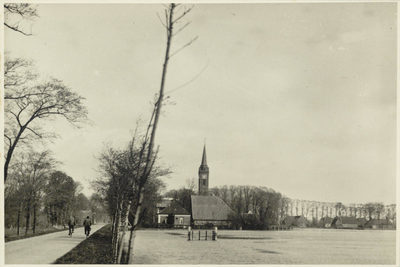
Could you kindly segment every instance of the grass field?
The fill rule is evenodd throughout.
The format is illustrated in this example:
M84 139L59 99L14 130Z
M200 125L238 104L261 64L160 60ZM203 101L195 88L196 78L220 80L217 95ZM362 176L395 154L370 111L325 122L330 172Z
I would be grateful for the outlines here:
M396 264L396 231L352 230L317 229L297 229L290 231L241 231L219 230L217 241L187 241L187 230L148 230L138 231L134 249L134 258L135 264L334 264ZM198 229L194 236L198 240Z
M60 258L55 261L54 264L112 264L112 240L111 227L110 225L106 225L91 235L85 240L69 252Z

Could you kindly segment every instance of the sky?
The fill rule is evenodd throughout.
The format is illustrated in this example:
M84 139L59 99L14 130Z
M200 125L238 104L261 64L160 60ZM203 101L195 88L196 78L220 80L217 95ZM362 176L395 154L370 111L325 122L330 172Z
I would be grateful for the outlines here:
M167 178L163 178L168 190L183 187L187 179L197 178L205 141L210 172L210 187L226 185L243 185L264 186L280 192L289 198L328 202L358 203L375 202L396 203L396 118L397 3L265 3L261 4L196 4L193 9L182 21L181 26L191 20L190 25L173 38L171 51L175 51L197 36L197 40L170 59L165 88L171 104L164 106L155 142L160 146L160 160L174 172ZM59 168L84 185L84 193L91 194L90 182L99 177L97 157L107 142L121 149L130 141L138 119L146 120L150 117L151 103L159 89L167 37L157 15L164 17L163 4L39 4L38 9L40 17L32 26L33 36L28 37L5 29L5 49L10 56L32 58L43 75L56 77L84 97L92 124L76 130L60 119L45 126L61 136L48 145L57 159L63 163Z

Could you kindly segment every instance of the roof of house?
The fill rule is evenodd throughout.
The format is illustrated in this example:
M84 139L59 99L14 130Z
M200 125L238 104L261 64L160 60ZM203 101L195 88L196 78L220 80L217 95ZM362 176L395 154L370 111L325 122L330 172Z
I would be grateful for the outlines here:
M357 220L358 224L363 225L368 221L366 218L358 218Z
M191 195L192 210L192 214L193 220L212 220L210 221L217 220L219 221L224 220L228 220L229 214L233 213L232 209L220 198L217 196L195 196Z
M356 218L354 217L338 217L340 216L333 218L332 224L335 224L338 220L343 224L358 224L358 222Z
M391 220L384 219L379 219L379 225L391 225L393 224L389 221ZM364 224L367 226L370 225L378 225L378 219L372 219L368 221Z
M173 202L173 198L163 198L160 202L156 204L156 207L159 208L164 208L168 206Z
M288 226L288 225L297 224L297 223L302 221L306 223L308 223L308 220L303 216L287 216L283 221L284 224Z
M320 223L332 223L333 219L334 218L328 217L324 217L320 219Z
M179 204L176 202L172 202L169 206L162 210L159 214L166 214L183 215L190 215L190 213Z

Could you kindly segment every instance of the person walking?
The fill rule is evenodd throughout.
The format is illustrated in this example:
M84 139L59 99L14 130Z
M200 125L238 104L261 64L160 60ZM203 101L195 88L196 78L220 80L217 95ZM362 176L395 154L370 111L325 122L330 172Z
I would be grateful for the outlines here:
M73 237L72 236L72 233L74 233L74 228L76 224L75 218L71 215L68 222L69 232L69 236Z
M83 223L85 230L85 235L88 237L90 233L92 223L89 216L88 215L86 219L85 219Z

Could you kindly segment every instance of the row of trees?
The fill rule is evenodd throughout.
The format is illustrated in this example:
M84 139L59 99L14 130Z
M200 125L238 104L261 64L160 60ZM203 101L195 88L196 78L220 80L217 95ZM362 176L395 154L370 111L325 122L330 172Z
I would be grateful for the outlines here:
M114 259L115 263L122 261L123 242L125 234L128 228L128 224L133 225L139 198L139 189L141 181L141 174L144 170L146 162L143 159L143 155L147 153L148 148L146 137L136 137L123 149L113 149L110 145L106 145L98 158L100 163L98 168L100 173L99 178L93 182L93 186L101 197L105 201L108 213L112 218ZM153 215L154 206L161 198L161 192L164 188L164 183L160 178L170 175L170 169L163 166L154 157L151 171L148 176L145 187L143 192L146 196L141 203L141 210L139 214L139 224L146 226L151 226ZM122 233L119 231L122 227Z
M15 163L5 186L5 226L8 228L16 227L19 236L21 227L25 227L25 234L27 234L30 228L34 234L37 227L43 228L51 226L65 226L70 215L77 215L78 210L90 210L90 202L85 195L81 193L82 187L80 183L74 181L71 177L57 169L58 162L54 159L49 151L39 153L32 151L15 158Z
M333 203L325 202L310 201L298 200L294 200L290 199L287 204L287 214L293 216L301 215L311 220L318 220L323 217L348 216L359 218L364 218L369 219L376 218L378 219L383 218L387 218L395 222L396 216L396 205L394 204L385 206L382 202L371 202L364 204L353 204L345 205L340 202Z
M244 186L224 186L216 187L210 189L210 194L218 196L231 207L234 212L236 217L232 218L238 228L240 226L251 229L266 229L269 225L278 224L287 216L297 216L301 215L310 220L312 226L317 226L320 218L325 217L346 216L353 216L357 218L365 218L369 220L373 218L381 219L383 218L391 220L395 223L396 219L396 205L385 206L381 203L370 203L344 206L341 202L333 203L327 203L293 200L284 196L280 193L266 187ZM186 210L191 211L191 195L197 195L195 179L186 181L186 186L178 190L173 189L165 193L164 197L170 197L176 199Z
M31 228L34 233L37 226L59 225L65 224L68 216L74 214L77 210L90 209L90 202L81 192L82 186L66 174L57 170L58 163L50 151L46 149L46 140L50 140L56 137L58 133L45 131L45 123L60 118L64 119L75 127L80 127L88 122L87 110L83 103L84 98L75 92L58 79L41 75L35 66L35 62L27 58L13 57L7 51L4 63L4 119L5 158L4 171L5 193L5 227L16 227L18 235L21 227L25 227L25 234ZM32 25L39 16L37 6L30 4L9 3L4 5L5 16L4 25L13 31L28 36L32 35Z

